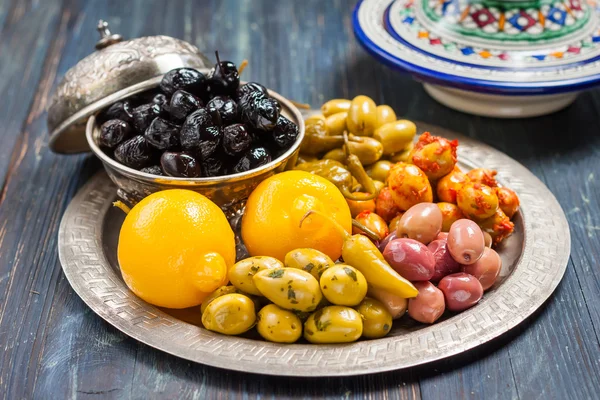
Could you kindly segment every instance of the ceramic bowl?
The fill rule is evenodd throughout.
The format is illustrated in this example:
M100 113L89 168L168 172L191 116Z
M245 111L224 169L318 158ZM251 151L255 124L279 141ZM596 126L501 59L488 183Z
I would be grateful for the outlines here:
M393 67L410 73L418 80L424 83L426 91L439 102L457 110L480 115L499 117L526 117L547 114L566 107L574 101L578 93L600 83L600 33L598 20L599 9L595 0L370 0L361 0L356 6L353 16L354 31L359 42L376 58Z

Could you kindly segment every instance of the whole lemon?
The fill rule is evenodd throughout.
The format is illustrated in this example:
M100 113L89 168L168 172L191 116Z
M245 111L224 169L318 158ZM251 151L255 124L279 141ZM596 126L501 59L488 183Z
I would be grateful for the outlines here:
M311 248L321 251L334 260L340 258L344 238L322 214L326 215L340 223L349 234L352 228L351 214L347 202L337 187L327 180L317 175L302 171L288 171L273 176L261 182L249 197L242 221L242 236L249 253L253 255L272 256L284 262L286 253L298 248ZM313 214L303 220L309 210L315 210L321 214Z
M226 217L219 207L201 194L187 190L172 189L155 193L147 197L133 207L126 217L121 228L118 245L118 260L124 280L130 289L138 296L147 302L159 306L170 308L185 308L199 305L213 291L227 283L227 270L234 264L236 255L234 234Z

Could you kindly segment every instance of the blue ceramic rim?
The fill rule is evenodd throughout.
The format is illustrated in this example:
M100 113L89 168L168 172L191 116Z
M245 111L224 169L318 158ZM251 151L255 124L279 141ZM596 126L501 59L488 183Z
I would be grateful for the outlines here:
M358 21L358 13L364 0L359 0L353 11L353 18L354 33L358 41L370 54L379 59L392 68L411 73L416 78L424 82L466 90L492 94L511 95L544 95L565 93L587 89L600 84L600 73L579 78L553 81L529 82L506 82L464 77L436 71L408 62L397 57L377 46L364 32Z
M400 36L400 35L394 28L391 23L390 17L391 7L396 0L393 0L386 9L384 16L384 23L386 30L392 37L405 46L410 48L421 54L447 62L468 67L480 69L492 70L511 71L515 72L522 71L545 71L555 69L555 66L535 67L529 68L509 67L482 65L450 59L433 53L429 53L409 42ZM600 60L600 54L594 57L589 59L561 65L561 67L575 67L585 65Z

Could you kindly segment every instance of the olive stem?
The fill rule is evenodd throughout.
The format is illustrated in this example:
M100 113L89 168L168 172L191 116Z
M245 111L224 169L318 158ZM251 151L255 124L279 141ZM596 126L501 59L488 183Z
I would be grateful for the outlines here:
M218 65L222 75L225 76L224 71L223 71L219 55L218 50L214 52L215 53L217 61L217 65Z
M118 208L122 210L125 214L129 214L129 213L131 210L131 208L129 207L121 201L120 200L116 200L118 201L113 202L113 206Z
M382 239L378 234L367 227L365 225L354 219L352 221L352 225L357 228L361 230L364 234L372 240L379 241L383 240Z
M309 210L302 218L300 221L299 227L301 228L304 222L310 215L315 214L320 216L331 222L335 229L339 231L345 238L347 238L351 236L343 227L340 223L324 213L320 211L314 210Z
M238 69L238 76L241 76L242 73L246 67L247 67L249 63L247 59L244 59L241 63Z

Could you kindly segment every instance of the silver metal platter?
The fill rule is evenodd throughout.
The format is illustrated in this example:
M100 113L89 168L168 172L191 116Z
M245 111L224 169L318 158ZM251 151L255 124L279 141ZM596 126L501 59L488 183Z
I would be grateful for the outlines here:
M59 256L65 274L73 289L95 313L124 333L150 346L185 359L212 366L233 370L272 375L313 377L359 375L405 368L434 361L466 351L503 334L526 319L548 299L564 275L570 252L570 234L566 218L558 202L546 186L522 165L497 150L474 140L438 127L417 123L419 131L430 131L437 135L459 140L459 164L465 168L486 167L498 170L498 182L515 190L521 199L521 209L514 219L516 232L497 249L503 260L503 269L499 280L476 307L455 315L445 315L442 320L431 326L412 323L406 317L395 322L392 332L385 338L340 345L318 345L303 343L284 345L257 340L256 336L230 337L208 331L201 327L199 308L183 310L164 310L148 304L138 298L127 288L120 274L116 256L118 237L124 214L110 205L116 196L116 188L104 172L99 173L82 188L69 205L62 219L59 234Z

